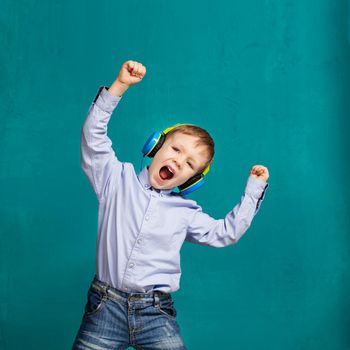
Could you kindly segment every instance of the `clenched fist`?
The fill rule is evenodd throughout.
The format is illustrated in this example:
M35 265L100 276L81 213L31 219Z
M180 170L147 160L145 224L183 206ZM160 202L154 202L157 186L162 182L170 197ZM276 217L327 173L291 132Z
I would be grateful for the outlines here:
M136 61L129 60L124 63L123 64L121 68L118 76L117 79L120 83L127 85L128 87L137 83L141 81L145 75L146 73L146 68L140 63Z
M267 167L260 165L255 165L251 168L250 175L253 175L255 178L264 180L266 182L269 177L269 173Z

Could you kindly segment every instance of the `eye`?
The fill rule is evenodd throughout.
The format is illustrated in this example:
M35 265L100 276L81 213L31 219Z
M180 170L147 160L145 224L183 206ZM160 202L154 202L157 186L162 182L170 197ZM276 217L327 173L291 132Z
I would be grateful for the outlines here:
M176 151L177 153L179 150L179 149L173 146L172 145L172 149ZM186 163L191 167L192 170L193 168L193 167L191 163L189 162Z

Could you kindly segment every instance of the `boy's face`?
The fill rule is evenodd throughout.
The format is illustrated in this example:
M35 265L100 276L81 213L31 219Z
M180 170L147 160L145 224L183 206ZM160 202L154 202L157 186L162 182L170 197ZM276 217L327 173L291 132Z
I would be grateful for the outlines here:
M198 137L177 132L177 133L167 136L162 146L153 158L148 170L149 172L149 181L152 187L159 189L170 189L186 182L191 177L198 173L203 167L208 159L208 151L206 145L195 145ZM173 175L167 170L168 165L172 169Z

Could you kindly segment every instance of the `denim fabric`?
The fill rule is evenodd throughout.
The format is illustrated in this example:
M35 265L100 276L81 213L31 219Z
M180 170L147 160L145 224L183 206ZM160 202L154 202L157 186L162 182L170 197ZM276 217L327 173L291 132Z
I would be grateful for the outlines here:
M99 280L95 274L88 291L84 314L77 334L72 349L116 350L119 349L126 349L130 346L136 349L152 350L181 349L186 349L180 334L180 328L176 319L177 314L171 294L160 291L153 291L149 293L131 292L125 292L116 289L106 283Z

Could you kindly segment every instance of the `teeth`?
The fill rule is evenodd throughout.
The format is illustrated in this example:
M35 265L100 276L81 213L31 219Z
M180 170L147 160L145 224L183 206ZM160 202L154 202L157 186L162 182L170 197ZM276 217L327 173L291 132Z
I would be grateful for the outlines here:
M169 166L167 166L168 170L173 174L173 172Z

